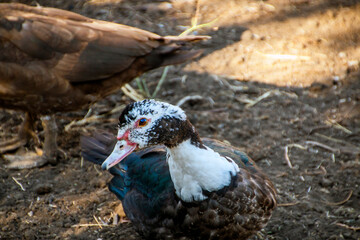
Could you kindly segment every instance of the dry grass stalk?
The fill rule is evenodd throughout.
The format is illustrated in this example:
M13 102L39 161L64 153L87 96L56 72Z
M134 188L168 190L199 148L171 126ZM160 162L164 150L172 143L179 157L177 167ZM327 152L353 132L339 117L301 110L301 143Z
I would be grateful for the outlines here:
M315 133L314 135L320 137L324 139L326 139L330 141L337 142L335 143L340 143L349 144L345 141L340 139L338 139L324 135L319 133Z
M340 223L336 223L336 225L343 227L347 229L349 229L355 231L359 231L360 229L360 227L355 227L349 226L345 224Z
M176 106L180 106L179 107L186 103L187 102L191 100L200 100L204 99L204 97L199 95L195 95L191 96L186 96L179 100L176 104Z
M102 229L102 225L106 225L105 224L101 224L95 216L94 214L93 217L97 223L100 228L101 229Z
M125 95L132 99L132 100L136 101L140 101L144 99L144 97L140 94L128 84L125 84L121 89Z
M33 169L29 171L24 177L25 178L27 178L33 171Z
M66 132L70 130L72 127L77 126L82 126L89 123L100 122L100 121L103 122L104 117L109 114L113 114L119 112L123 110L125 106L123 105L119 105L112 109L108 112L100 115L97 115L89 116L92 111L91 108L84 117L83 119L79 120L74 120L72 121L64 127L64 128Z
M325 204L332 206L336 206L341 205L347 202L351 197L353 193L353 189L352 191L351 189L347 197L345 197L347 198L339 202L325 202Z
M98 120L103 118L103 116L101 115L95 115L90 117L84 118L83 119L76 121L78 120L74 120L72 121L64 127L64 129L67 133L73 126L78 126L85 125L87 123L91 122L95 122L100 121Z
M249 108L253 106L259 102L271 96L276 95L286 95L287 97L294 98L298 98L298 96L296 94L290 93L284 91L280 91L277 89L273 90L271 90L266 92L260 96L258 97L254 100L247 99L243 99L244 102L246 102L248 103L244 106L247 108Z
M165 66L162 75L152 95L150 93L146 83L143 79L139 78L136 78L136 80L138 87L143 94L144 94L149 98L155 98L160 90L162 85L164 82L166 78L169 68L169 66ZM185 36L192 32L193 32L198 29L206 28L207 27L211 27L218 19L218 18L208 23L198 25L199 20L200 6L200 0L196 0L196 9L194 17L191 20L191 27L186 30L180 34L178 35L181 36ZM137 91L133 89L129 92L123 87L122 90L124 93L135 101L138 101L143 99L143 97ZM126 84L127 89L131 85ZM140 96L141 99L136 99Z
M249 103L245 105L245 108L249 108L253 106L264 99L265 99L271 96L275 93L279 91L277 90L271 90L267 92L266 92L254 100L249 100Z
M343 147L340 146L337 150L338 151L346 153L352 153L356 154L360 153L360 148L350 143L340 139L338 139L324 135L319 133L315 133L315 136L317 136L328 140L331 141L338 143L341 143L347 146Z
M277 206L280 207L284 207L297 205L299 202L294 202L292 203L278 203Z
M343 131L348 134L352 134L352 131L351 131L344 127L334 120L329 119L325 121L325 124L329 125L335 128Z
M288 165L292 170L293 168L293 166L288 155L289 149L289 148L294 147L304 150L308 149L306 148L308 147L305 147L299 144L289 144L285 146L285 159Z
M285 146L285 159L287 163L287 164L289 167L289 168L293 169L293 166L288 155L289 147L290 146Z
M325 149L331 152L340 152L340 150L327 145L319 142L313 141L307 141L305 142L307 145L311 145L320 147Z
M97 227L100 225L98 224L76 224L74 225L70 226L72 227ZM108 224L99 224L103 227L109 226Z
M15 182L18 186L19 185L22 191L25 191L25 189L19 181L14 177L11 178L15 181Z
M310 176L321 175L325 176L327 173L326 169L322 166L319 167L320 170L312 171L311 172L307 171L307 168L303 173L302 171L301 175L308 175Z

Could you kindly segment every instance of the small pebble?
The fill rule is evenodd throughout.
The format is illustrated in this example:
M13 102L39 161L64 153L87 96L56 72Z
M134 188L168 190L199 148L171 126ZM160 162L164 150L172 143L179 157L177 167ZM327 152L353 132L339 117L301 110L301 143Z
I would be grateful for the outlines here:
M29 211L31 212L28 212L28 216L32 217L33 215L33 211Z
M326 178L322 178L319 183L322 187L331 187L333 184L334 183L330 180Z

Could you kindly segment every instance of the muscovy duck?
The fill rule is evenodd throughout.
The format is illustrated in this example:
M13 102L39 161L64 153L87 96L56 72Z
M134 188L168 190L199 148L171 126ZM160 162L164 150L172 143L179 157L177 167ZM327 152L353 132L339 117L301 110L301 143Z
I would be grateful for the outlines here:
M56 142L56 125L53 117L53 113L77 110L86 107L92 103L116 91L136 77L149 70L163 66L181 63L199 56L202 51L196 50L190 50L190 43L209 38L205 36L189 36L181 37L169 36L163 37L153 33L132 27L88 18L72 12L48 7L32 7L27 5L11 3L0 4L0 108L26 111L26 117L17 137L11 140L0 143L0 154L15 149L27 143L30 138L35 138L39 142L34 131L34 123L38 116L45 116L42 120L45 132L44 155L31 158L28 154L23 158L17 156L16 161L8 166L16 168L22 168L42 165L56 156L57 147Z
M124 110L119 119L119 127L117 139L109 133L95 134L91 136L81 136L82 155L85 159L101 165L103 169L108 169L114 177L109 184L109 188L122 202L125 213L139 233L147 239L247 239L266 225L276 205L276 191L272 183L247 155L234 147L212 139L201 139L181 108L165 103L152 100L145 100L130 104Z

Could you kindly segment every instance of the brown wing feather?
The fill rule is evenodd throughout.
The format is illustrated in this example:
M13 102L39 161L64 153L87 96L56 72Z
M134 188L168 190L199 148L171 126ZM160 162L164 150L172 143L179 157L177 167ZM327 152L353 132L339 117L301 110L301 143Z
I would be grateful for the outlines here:
M91 19L74 13L54 8L32 7L26 5L14 4L0 4L0 106L9 108L26 110L35 114L46 114L61 111L75 110L116 91L134 78L151 69L167 65L181 63L198 55L199 51L188 50L187 43L208 38L203 36L173 37L162 37L156 34L136 28L114 23Z
M89 19L75 14L67 14L67 11L57 9L37 8L36 13L32 7L25 7L19 8L17 4L6 4L5 8L1 7L0 16L0 36L6 39L34 59L56 59L58 62L53 61L53 68L58 74L66 77L72 82L87 81L101 79L108 77L122 71L130 66L136 57L146 55L159 45L158 40L160 36L146 31L118 24Z
M55 59L58 61L52 66L57 73L67 78L72 82L88 81L101 79L109 77L126 69L133 63L136 57L143 56L150 53L153 49L158 47L161 43L162 37L153 33L139 29L119 24L91 19L72 13L63 10L44 8L34 8L23 5L15 4L6 4L1 5L0 16L0 36L8 40L29 56L35 59ZM179 46L169 46L167 52L172 51ZM168 41L173 39L167 38ZM172 40L180 40L176 38Z

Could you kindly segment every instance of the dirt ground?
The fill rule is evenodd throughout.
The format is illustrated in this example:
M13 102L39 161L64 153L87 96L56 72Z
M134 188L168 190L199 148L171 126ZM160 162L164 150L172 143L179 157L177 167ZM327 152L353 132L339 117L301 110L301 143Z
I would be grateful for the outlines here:
M182 106L201 135L227 141L248 153L274 182L279 194L279 205L268 225L254 239L360 239L360 26L360 1L350 0L271 0L267 1L233 0L201 0L197 18L199 23L207 23L216 20L211 26L198 30L197 34L211 35L212 39L199 45L206 50L199 59L190 63L168 68L169 72L157 98L174 104L183 99L188 99ZM137 234L122 215L119 202L106 186L111 177L108 173L80 159L79 137L82 132L103 129L115 132L117 119L123 106L132 100L120 92L92 105L91 122L69 124L84 117L89 109L58 115L57 122L59 126L58 144L64 152L57 165L47 165L41 168L28 170L7 170L4 161L0 161L0 239L140 239ZM196 11L196 0L155 1L137 0L56 0L48 1L37 0L40 5L66 9L91 17L131 25L163 35L178 35L188 27ZM21 113L0 109L0 139L9 138L15 134L23 118ZM142 76L152 92L164 69L158 69ZM35 1L28 0L19 2L35 5ZM39 121L38 130L42 137L42 127ZM119 111L110 113L114 108Z

